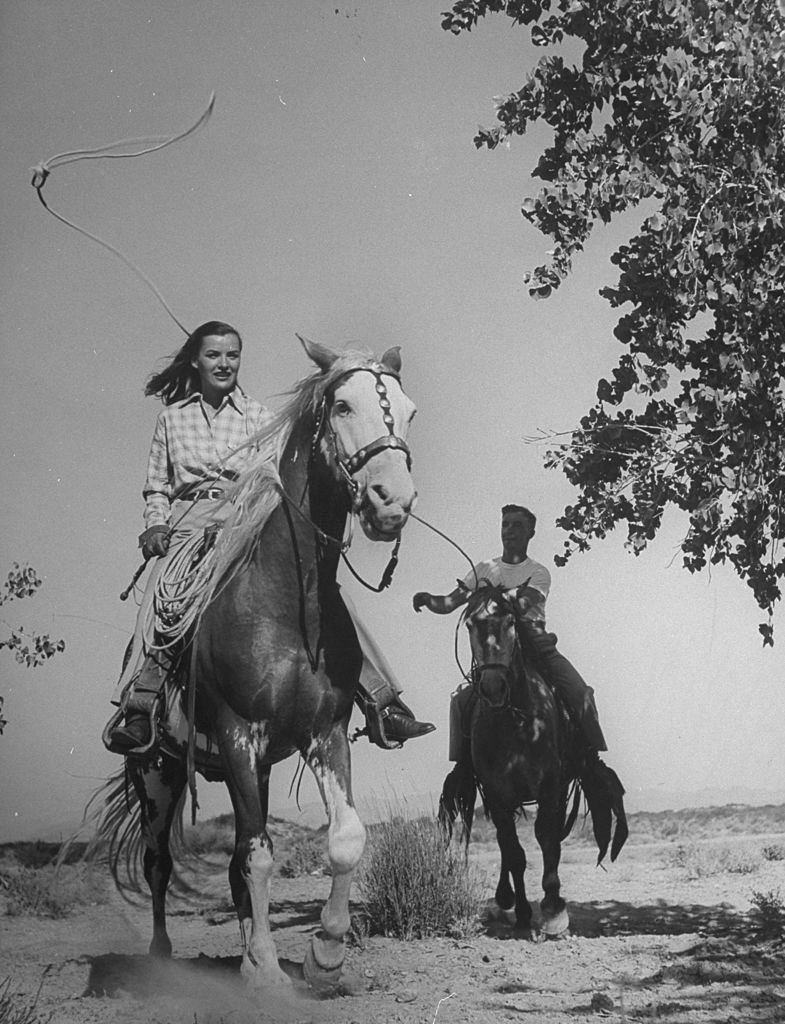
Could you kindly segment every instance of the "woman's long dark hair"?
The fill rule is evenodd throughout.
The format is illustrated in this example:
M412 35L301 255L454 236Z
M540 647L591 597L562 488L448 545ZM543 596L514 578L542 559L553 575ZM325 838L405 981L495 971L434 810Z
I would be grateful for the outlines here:
M160 397L165 405L170 405L199 390L200 380L198 372L192 365L192 361L198 357L203 339L213 335L222 337L233 333L238 339L240 349L242 349L242 339L238 331L227 323L216 321L208 321L195 329L189 336L185 343L162 371L152 374L145 387L144 395Z

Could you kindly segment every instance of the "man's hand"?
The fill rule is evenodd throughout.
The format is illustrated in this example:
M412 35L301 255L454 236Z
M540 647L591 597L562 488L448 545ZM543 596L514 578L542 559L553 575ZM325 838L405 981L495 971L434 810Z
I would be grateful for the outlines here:
M419 613L423 607L429 607L429 603L431 598L430 594L426 592L417 592L413 597L412 605L413 604L414 611Z
M169 545L169 530L167 526L163 525L158 525L149 528L143 532L139 539L139 543L142 550L143 557L147 560L153 557L161 557L167 553Z

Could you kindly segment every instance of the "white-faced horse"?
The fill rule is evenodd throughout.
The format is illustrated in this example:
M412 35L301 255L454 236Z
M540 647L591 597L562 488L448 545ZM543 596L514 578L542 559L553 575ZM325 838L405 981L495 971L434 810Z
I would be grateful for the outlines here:
M211 737L221 756L217 771L225 780L234 810L237 836L228 874L243 939L242 974L255 987L290 982L279 965L268 919L274 854L267 826L270 766L298 752L315 776L328 816L327 851L332 877L331 889L305 957L304 974L312 985L333 986L340 975L349 920L349 889L364 846L366 832L353 803L347 729L363 656L336 578L347 516L356 513L368 538L392 543L400 537L416 498L406 434L416 408L401 388L399 350L391 349L378 359L360 352L340 352L300 339L318 370L294 388L286 405L257 440L259 452L229 494L234 507L214 550L214 577L192 641L195 726ZM165 919L165 898L173 864L169 847L171 826L182 806L188 775L185 755L164 743L164 752L147 762L128 757L127 766L137 798L144 849L144 872L153 897L152 953L167 956L172 952ZM122 814L104 815L115 850L133 834Z

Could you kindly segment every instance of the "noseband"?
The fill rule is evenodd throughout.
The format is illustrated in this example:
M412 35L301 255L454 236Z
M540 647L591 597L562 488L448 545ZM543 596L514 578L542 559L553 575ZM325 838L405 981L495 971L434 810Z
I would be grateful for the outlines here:
M374 456L387 449L401 450L406 456L407 469L411 469L411 452L405 440L395 434L391 405L384 376L390 376L400 384L400 376L391 370L378 371L370 367L356 367L339 376L331 385L322 400L314 441L314 448L323 430L328 431L336 463L355 496L359 490L354 475ZM342 445L330 422L328 412L328 401L331 408L335 391L340 384L351 376L360 372L371 373L376 380L375 387L382 412L383 420L388 432L360 448L352 456L341 455Z

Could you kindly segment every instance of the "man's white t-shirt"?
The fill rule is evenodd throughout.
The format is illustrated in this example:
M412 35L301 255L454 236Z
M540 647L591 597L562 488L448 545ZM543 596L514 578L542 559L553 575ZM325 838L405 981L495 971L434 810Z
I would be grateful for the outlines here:
M476 567L477 579L481 582L484 578L494 585L500 585L506 590L516 588L525 583L541 595L541 600L533 603L527 610L524 617L534 621L545 622L545 604L550 590L551 578L549 570L542 564L529 557L518 563L506 563L501 555L488 561L479 563ZM468 589L474 590L476 585L475 572L470 572L465 578L463 582Z

